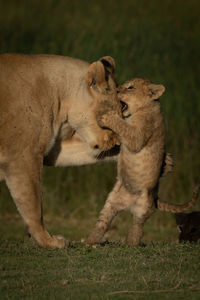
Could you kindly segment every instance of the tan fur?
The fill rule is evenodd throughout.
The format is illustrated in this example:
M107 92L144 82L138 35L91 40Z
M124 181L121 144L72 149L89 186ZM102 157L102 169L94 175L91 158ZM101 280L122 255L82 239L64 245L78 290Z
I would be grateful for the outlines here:
M114 70L114 62L112 58L105 57L91 64L80 60L66 57L50 55L28 55L6 54L0 56L0 178L5 180L17 207L27 226L31 235L41 247L65 247L69 242L60 236L50 236L44 227L41 206L41 187L43 158L48 155L55 146L61 145L62 141L76 131L84 142L91 156L95 157L102 151L107 150L115 145L118 141L115 134L109 130L104 130L97 125L96 117L105 100L120 114L121 109L116 92L116 86L113 74Z
M44 162L45 165L54 166L64 167L69 166L75 166L75 165L79 166L89 164L93 164L111 161L117 161L117 156L120 150L119 146L108 151L102 151L99 155L95 156L91 155L88 146L78 134L74 132L74 135L61 142L61 144L56 149L56 147L45 157Z
M129 106L123 113L124 120L119 117L111 110L99 117L99 125L110 128L119 135L122 144L120 154L118 160L118 179L113 191L109 194L94 231L90 235L87 242L89 244L99 243L113 218L120 210L130 210L135 217L127 238L127 244L134 246L139 244L142 236L144 223L153 212L157 203L158 198L157 194L159 179L161 175L170 171L171 159L170 155L165 155L164 130L164 123L158 99L165 90L164 86L152 84L149 80L137 78L126 83L119 88L119 98ZM171 211L175 210L180 211L180 207L162 203L159 199L157 208ZM191 205L181 206L183 210ZM164 162L166 162L166 166L162 167Z
M194 186L193 192L192 199L188 202L184 204L176 205L163 202L159 199L157 199L157 208L162 211L170 212L175 213L180 213L188 210L193 207L196 203L198 198L199 192L199 184L198 184Z

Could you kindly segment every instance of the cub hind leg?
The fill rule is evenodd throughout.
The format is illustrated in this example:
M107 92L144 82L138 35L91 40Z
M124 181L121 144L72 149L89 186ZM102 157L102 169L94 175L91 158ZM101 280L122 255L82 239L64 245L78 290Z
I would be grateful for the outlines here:
M141 239L143 235L143 230L144 224L149 217L151 216L155 209L154 200L152 193L149 193L148 190L144 190L137 197L130 209L133 215L133 221L128 233L127 238L127 244L131 246L138 246L140 243Z
M118 180L115 185L113 189L108 196L108 197L104 206L100 213L98 220L94 229L86 241L86 244L90 244L91 245L100 243L105 233L108 229L113 219L117 214L120 211L124 210L129 209L130 206L132 202L133 198L131 194L127 192L122 183Z
M35 159L30 155L25 158L16 159L13 163L11 163L7 166L4 171L5 176L5 180L8 187L16 205L27 226L28 226L28 230L33 239L42 247L58 248L62 248L66 246L68 242L64 238L60 236L51 236L45 228L43 222L42 210L41 203L42 192L41 191L41 180L42 162Z

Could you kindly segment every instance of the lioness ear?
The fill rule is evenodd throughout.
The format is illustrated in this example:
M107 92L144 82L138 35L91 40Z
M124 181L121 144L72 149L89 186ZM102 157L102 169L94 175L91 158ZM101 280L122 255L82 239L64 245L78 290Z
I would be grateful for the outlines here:
M107 71L108 71L113 74L115 70L115 66L116 67L114 58L113 58L110 56L105 56L101 58L100 59L100 60L103 64Z
M154 84L149 84L148 89L149 87L149 95L151 99L157 99L164 93L165 89L166 88L162 85Z
M87 81L89 86L94 87L100 84L105 84L105 88L107 85L105 79L105 70L103 64L99 61L92 63L89 67L87 75Z

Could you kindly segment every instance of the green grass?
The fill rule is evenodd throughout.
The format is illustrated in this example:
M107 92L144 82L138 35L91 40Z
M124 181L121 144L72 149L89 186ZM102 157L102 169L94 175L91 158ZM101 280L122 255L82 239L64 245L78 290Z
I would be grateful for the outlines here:
M0 52L49 53L78 57L92 62L104 55L110 55L115 58L117 67L116 74L119 83L139 75L166 86L166 93L160 98L166 122L166 138L167 150L173 154L175 163L174 172L162 180L160 188L160 196L164 201L179 203L188 201L191 197L193 183L200 180L199 174L200 164L200 100L199 78L200 70L200 8L198 0L171 0L159 1L132 0L122 1L104 0L100 1L76 0L31 0L0 0ZM1 240L0 249L1 299L38 299L42 298L71 299L100 299L153 299L157 298L188 299L199 299L199 246L186 245L182 246L174 244L177 237L173 215L165 213L157 213L146 223L144 241L148 244L146 248L132 249L116 244L89 251L78 244L65 251L56 251L40 250L21 240L24 235L24 228L22 222L16 215L16 210L5 184L0 183L0 230ZM113 162L103 165L65 168L44 168L44 210L47 226L51 233L61 233L73 240L78 241L89 234L108 193L114 184L116 176L116 166ZM130 222L129 214L121 214L114 223L107 237L114 242L123 242ZM67 284L62 285L62 280L68 280ZM200 209L199 202L195 209Z
M66 250L53 250L39 249L20 239L11 241L1 241L0 255L0 270L1 274L0 291L0 298L3 299L177 299L199 299L200 295L200 285L199 278L200 274L199 259L199 246L186 244L181 246L176 244L164 244L153 243L143 248L142 247L133 249L118 243L112 243L103 247L92 248L88 247L84 247L79 243L72 243L70 247Z

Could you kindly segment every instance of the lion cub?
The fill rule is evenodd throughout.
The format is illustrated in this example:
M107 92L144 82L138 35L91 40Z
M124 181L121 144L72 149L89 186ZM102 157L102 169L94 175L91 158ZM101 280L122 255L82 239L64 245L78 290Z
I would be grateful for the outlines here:
M200 241L200 212L198 211L194 211L196 212L187 213L189 214L183 213L175 214L176 221L179 233L179 242L185 242L187 241L192 242L196 242Z
M118 135L121 141L121 148L118 160L118 176L116 184L107 199L104 207L101 212L95 228L87 240L87 244L94 244L99 243L115 215L122 210L130 210L134 217L133 222L127 237L127 244L134 246L139 245L143 232L143 225L148 218L154 211L155 207L165 211L178 212L185 210L194 205L198 193L194 193L192 201L184 205L175 205L164 203L159 200L157 195L159 178L167 173L171 170L171 160L170 156L165 154L164 127L164 123L159 101L159 97L164 93L165 89L163 85L153 84L148 79L137 78L123 84L119 89L119 97L122 102L123 120L113 111L108 109L106 115L104 112L99 118L99 126L111 128Z

